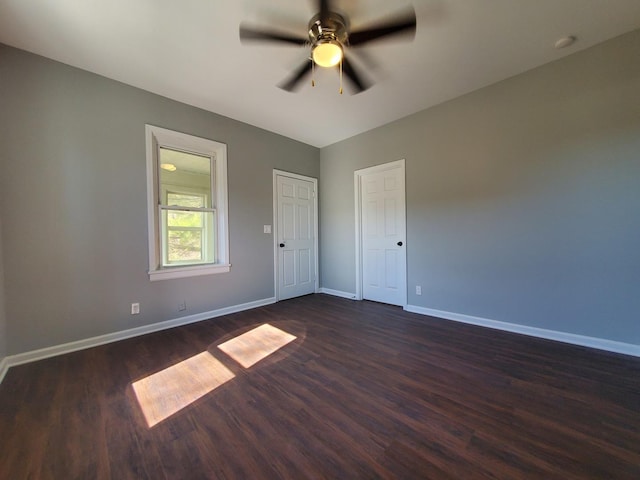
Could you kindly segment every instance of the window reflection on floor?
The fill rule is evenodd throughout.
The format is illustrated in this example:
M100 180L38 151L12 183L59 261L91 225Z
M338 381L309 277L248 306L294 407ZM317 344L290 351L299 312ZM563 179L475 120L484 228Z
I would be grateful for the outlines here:
M205 351L133 383L132 386L149 428L156 425L235 377L234 373L207 351ZM297 337L268 324L264 324L219 345L218 348L245 368L249 368L291 342Z
M133 388L149 427L152 427L218 387L236 376L231 371L206 351L133 383Z
M245 368L249 368L255 364L289 343L296 339L295 336L268 324L264 324L219 345L218 348L227 354Z

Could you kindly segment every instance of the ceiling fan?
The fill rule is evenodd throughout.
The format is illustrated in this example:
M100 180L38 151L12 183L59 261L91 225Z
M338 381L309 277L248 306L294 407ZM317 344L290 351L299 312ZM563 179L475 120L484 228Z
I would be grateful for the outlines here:
M332 9L331 0L317 0L318 13L311 18L308 24L308 35L304 37L281 32L269 27L252 27L242 23L239 29L240 38L242 42L256 41L275 42L309 47L309 60L304 62L292 75L278 86L287 91L292 91L299 87L303 78L313 71L316 65L323 68L339 67L341 76L343 72L353 85L356 94L365 90L371 86L347 57L347 51L352 47L358 47L379 39L399 34L415 37L416 19L415 10L411 7L394 15L383 18L365 28L351 31L348 18Z

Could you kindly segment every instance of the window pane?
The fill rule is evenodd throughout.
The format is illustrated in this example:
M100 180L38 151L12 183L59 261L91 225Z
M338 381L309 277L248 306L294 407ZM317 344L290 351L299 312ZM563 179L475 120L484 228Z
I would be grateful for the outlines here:
M162 250L163 265L166 266L186 264L215 263L215 212L188 212L163 209L161 213L161 223L163 235Z
M181 190L175 187L186 187L186 191L195 191L201 193L203 201L207 199L208 205L197 205L200 207L211 207L210 201L211 197L211 186L212 158L208 157L179 151L161 147L159 150L159 170L160 190ZM173 203L169 202L169 204L182 205L181 203Z
M169 192L167 195L167 205L172 206L178 206L198 208L205 208L205 195L193 195Z
M168 213L167 223L168 227L185 227L202 228L204 225L204 214L199 212L187 212L181 211L169 210Z
M203 254L202 230L169 230L167 242L167 259L168 263L196 262L200 262L204 261Z

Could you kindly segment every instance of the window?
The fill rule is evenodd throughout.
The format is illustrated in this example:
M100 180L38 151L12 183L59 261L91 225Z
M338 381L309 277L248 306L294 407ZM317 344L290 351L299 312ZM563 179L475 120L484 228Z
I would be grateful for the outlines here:
M226 152L225 144L153 126L146 125L149 250L149 274L151 280L156 280L226 272L230 270L228 255Z

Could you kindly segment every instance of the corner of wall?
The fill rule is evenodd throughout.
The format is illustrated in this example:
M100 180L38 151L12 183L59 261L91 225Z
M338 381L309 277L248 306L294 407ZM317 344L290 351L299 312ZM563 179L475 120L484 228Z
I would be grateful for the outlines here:
M1 384L9 368L8 361L6 357L5 357L0 360L0 384Z
M6 360L7 354L7 345L8 347L6 336L7 332L6 323L5 294L4 293L4 275L3 260L2 237L2 233L1 218L0 221L0 383L7 369L8 369Z

